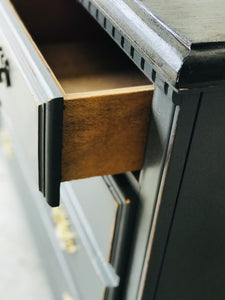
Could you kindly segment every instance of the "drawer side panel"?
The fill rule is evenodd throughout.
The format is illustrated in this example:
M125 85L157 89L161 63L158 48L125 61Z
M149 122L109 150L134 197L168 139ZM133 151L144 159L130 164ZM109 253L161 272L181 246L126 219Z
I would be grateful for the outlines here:
M97 96L84 97L65 101L63 128L62 170L62 181L95 176L120 173L133 170L139 170L142 166L149 119L150 114L153 90L149 87L144 90L124 89L126 92L108 94Z

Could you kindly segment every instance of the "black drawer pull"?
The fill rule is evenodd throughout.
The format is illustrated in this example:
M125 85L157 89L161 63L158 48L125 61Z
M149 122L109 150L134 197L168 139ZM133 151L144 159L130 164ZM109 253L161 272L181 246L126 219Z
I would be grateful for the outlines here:
M2 48L0 48L0 82L3 82L3 78L5 78L1 75L4 74L5 74L6 84L8 88L11 84L10 83L9 66L9 62L8 59L6 59L3 53Z

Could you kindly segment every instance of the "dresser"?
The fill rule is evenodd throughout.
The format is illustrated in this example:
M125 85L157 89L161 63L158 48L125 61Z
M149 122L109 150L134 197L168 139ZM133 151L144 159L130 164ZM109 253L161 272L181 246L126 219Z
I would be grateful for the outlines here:
M104 0L34 1L16 0L10 1L0 0L0 89L2 145L13 150L8 161L25 209L53 291L56 299L71 300L200 300L225 300L225 201L225 80L225 41L224 20L225 6L222 0L213 1L195 1Z

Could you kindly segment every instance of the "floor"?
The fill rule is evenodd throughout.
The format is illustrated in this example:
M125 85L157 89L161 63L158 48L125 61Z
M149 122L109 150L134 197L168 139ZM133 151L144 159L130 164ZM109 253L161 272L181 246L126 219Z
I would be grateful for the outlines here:
M29 230L25 215L21 206L19 199L12 183L10 180L10 175L7 169L8 168L0 149L0 299L9 300L53 300L53 298L44 273L41 266L40 261L33 242L31 233Z

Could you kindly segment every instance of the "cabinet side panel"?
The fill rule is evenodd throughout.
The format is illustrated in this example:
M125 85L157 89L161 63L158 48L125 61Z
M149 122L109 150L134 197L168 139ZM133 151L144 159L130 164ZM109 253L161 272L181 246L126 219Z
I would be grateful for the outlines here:
M158 291L154 299L183 300L197 300L202 299L209 300L214 299L221 300L225 299L225 275L224 271L225 267L225 261L224 257L225 249L225 238L224 234L225 230L225 173L224 169L225 161L225 123L224 119L225 107L225 99L223 93L215 92L209 92L203 95L195 128L185 170L172 225L167 248L158 287Z

